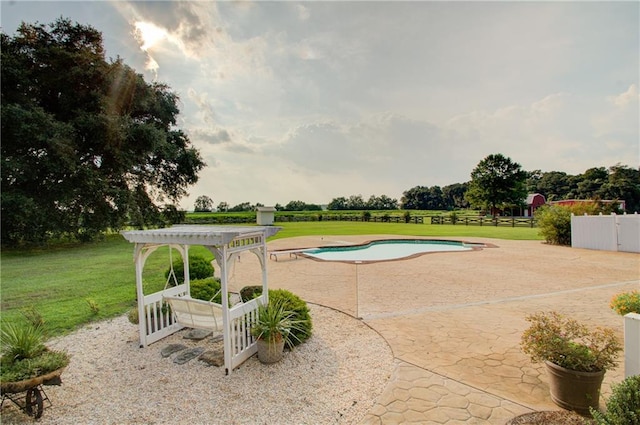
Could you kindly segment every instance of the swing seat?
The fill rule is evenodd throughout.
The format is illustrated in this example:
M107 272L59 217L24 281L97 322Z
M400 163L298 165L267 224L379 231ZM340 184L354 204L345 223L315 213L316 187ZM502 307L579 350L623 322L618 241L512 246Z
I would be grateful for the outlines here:
M171 309L175 316L177 323L185 327L203 329L215 331L221 331L223 327L223 318L222 305L217 303L192 298L184 296L163 296L164 300L171 306Z

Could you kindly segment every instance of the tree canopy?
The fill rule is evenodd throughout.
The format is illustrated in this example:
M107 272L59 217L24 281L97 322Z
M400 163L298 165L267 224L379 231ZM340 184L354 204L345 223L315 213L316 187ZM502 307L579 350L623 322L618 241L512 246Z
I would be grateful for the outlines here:
M527 194L526 182L527 174L519 164L500 154L492 154L483 159L474 169L471 174L471 179L465 197L473 206L491 210L494 215L498 208L504 208L521 205L525 199Z
M209 197L205 195L202 195L197 198L196 199L194 205L194 211L197 212L209 212L213 211L214 205L214 201Z
M538 170L531 172L527 181L527 187L530 193L536 192L544 195L547 201L554 201L566 199L621 200L625 200L626 210L631 212L640 211L640 170L617 164L608 168L600 167L588 168L584 173L577 175L569 175L563 172L554 171L548 172L542 172Z
M165 84L145 82L143 77L118 59L106 61L100 31L62 18L49 25L22 24L13 38L1 33L2 108L1 112L2 158L1 185L2 215L2 243L34 242L62 236L90 239L106 229L120 229L126 224L141 226L164 223L162 211L176 211L171 206L186 194L186 189L197 181L199 172L205 164L185 133L176 127L178 97Z

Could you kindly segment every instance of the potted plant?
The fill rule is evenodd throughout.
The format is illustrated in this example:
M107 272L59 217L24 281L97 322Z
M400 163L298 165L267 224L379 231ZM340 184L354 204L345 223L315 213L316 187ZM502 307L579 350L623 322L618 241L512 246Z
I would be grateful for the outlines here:
M24 410L37 418L41 417L43 406L42 397L38 389L39 385L57 385L61 384L60 375L68 364L70 359L66 352L50 350L43 344L44 332L42 326L37 326L30 323L22 324L11 324L4 325L0 333L0 345L2 349L2 355L0 359L0 387L2 394L12 394L26 392Z
M258 308L256 321L253 325L251 331L253 336L257 338L258 354L258 359L263 363L269 364L279 361L282 357L285 344L289 347L293 347L293 339L297 337L291 331L299 326L299 321L295 319L295 313L286 309L283 301L271 301L265 305L262 305Z
M617 364L617 358L623 346L612 328L591 327L553 311L533 314L526 317L531 326L522 334L521 348L535 362L544 362L548 372L551 397L556 404L563 408L585 414L589 413L590 408L597 408L599 404L600 389L605 372Z

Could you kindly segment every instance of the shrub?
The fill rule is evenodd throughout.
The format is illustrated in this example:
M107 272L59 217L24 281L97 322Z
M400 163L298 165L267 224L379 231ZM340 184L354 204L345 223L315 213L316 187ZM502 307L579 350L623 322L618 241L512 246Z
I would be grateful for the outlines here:
M207 301L212 301L217 303L221 303L221 294L219 293L221 286L220 280L216 278L211 277L204 279L200 279L194 280L190 282L190 293L191 297L197 299ZM212 298L216 295L215 299Z
M411 219L411 213L409 211L405 211L403 215L405 223L409 223Z
M214 269L210 262L203 257L199 256L189 256L189 276L190 280L201 279L205 279L214 275ZM184 267L182 259L178 258L173 261L173 268L177 282L180 284L184 282ZM165 278L168 278L171 271L170 267L165 273Z
M535 211L535 219L539 230L539 234L544 237L547 243L559 245L571 245L571 209L567 207L557 206L544 206Z
M598 327L592 328L575 320L564 316L556 312L543 312L527 316L526 320L531 323L530 327L522 334L521 347L524 352L529 355L533 362L548 361L566 369L585 372L592 372L606 370L615 366L617 357L622 348L621 344L613 329Z
M128 314L127 316L130 323L135 324L139 324L139 318L138 307L136 306L129 310Z
M456 212L451 212L450 215L451 222L452 224L456 224L458 220L458 213Z
M282 304L284 309L293 313L292 320L296 322L298 325L290 330L294 337L291 342L294 346L304 342L312 335L312 320L306 302L296 295L287 290L279 289L277 290L269 290L269 302L280 303Z
M612 393L606 404L606 409L603 413L592 408L591 412L596 425L640 425L640 375L634 375L627 378L617 385L612 386Z
M610 303L610 307L620 315L623 316L629 313L640 313L640 292L636 290L633 291L622 293L615 295L612 299Z

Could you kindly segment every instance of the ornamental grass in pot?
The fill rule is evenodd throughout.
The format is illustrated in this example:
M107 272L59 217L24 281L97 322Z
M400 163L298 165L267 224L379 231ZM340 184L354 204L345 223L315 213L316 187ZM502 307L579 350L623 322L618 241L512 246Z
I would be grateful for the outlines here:
M618 356L622 350L622 343L613 329L604 327L592 327L554 311L536 313L525 317L531 326L522 334L521 347L524 353L528 354L533 362L544 362L548 371L551 398L560 407L588 415L591 408L597 408L599 404L600 388L606 370L616 366Z
M291 349L294 345L293 341L297 338L292 330L299 329L301 321L295 319L295 313L286 309L283 300L276 301L270 301L266 305L262 305L258 308L256 321L253 325L251 331L253 336L257 338L258 350L258 359L263 363L269 364L279 361L282 357L285 344Z

